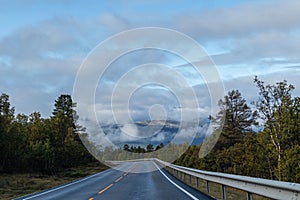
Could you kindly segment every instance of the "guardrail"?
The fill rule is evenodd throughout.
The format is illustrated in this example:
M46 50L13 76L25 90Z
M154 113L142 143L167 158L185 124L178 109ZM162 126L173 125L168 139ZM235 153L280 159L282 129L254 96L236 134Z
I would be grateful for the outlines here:
M191 184L192 177L195 177L197 186L198 188L199 179L206 181L206 189L209 194L210 188L210 183L216 183L221 185L221 198L225 200L227 199L226 194L226 188L229 187L244 191L246 192L246 196L247 200L252 200L254 194L265 197L274 199L285 200L289 199L292 200L300 200L300 184L287 182L283 182L265 179L243 176L221 173L204 171L190 168L183 167L165 162L158 159L150 159L163 166L165 166L174 172L172 173L178 175L180 172L184 177L188 175Z

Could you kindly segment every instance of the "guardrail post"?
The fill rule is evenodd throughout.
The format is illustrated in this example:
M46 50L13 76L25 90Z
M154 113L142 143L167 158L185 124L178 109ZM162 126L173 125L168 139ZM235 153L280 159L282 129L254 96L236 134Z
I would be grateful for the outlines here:
M192 175L190 175L190 185L192 182Z
M247 200L253 200L252 195L252 193L248 192L247 192Z
M199 185L199 179L200 178L196 177L196 186L198 189Z
M221 186L222 190L222 199L225 200L226 200L226 187L223 185Z
M210 188L209 181L206 181L206 184L207 192L210 193Z

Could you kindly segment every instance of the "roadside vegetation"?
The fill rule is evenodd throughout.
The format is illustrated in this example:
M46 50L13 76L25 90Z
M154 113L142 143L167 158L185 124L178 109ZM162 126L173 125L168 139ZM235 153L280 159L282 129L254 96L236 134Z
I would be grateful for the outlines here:
M248 103L239 90L234 90L228 91L227 95L219 101L220 112L215 116L209 116L210 120L223 125L216 129L212 135L206 139L206 145L220 133L217 143L209 154L202 158L199 154L202 145L189 146L189 144L161 144L155 147L149 143L146 147L124 145L122 149L105 148L103 155L98 156L103 160L120 160L146 158L156 157L169 162L176 160L174 163L180 165L203 170L227 173L282 181L295 182L300 183L300 97L294 96L292 94L294 86L284 81L269 85L255 77L254 82L258 90L257 101Z
M76 105L73 103L70 95L60 95L54 104L54 109L51 117L47 119L42 118L39 112L35 112L27 116L23 114L19 114L15 115L14 108L10 104L8 95L2 94L0 97L0 199L8 199L38 191L52 187L107 169L107 167L99 163L95 158L91 156L82 143L79 137L79 132L82 128L76 123L77 117L74 108Z
M40 112L35 112L29 115L19 114L15 116L14 109L10 104L8 95L2 94L0 98L0 173L12 173L29 172L49 174L54 174L69 168L79 166L96 161L88 152L82 143L79 136L79 130L84 129L77 124L77 116L74 108L76 105L72 100L70 95L60 95L55 102L53 112L51 117L46 119L42 118Z
M8 200L43 190L74 181L83 177L94 174L100 171L107 169L107 167L95 162L96 163L91 163L81 166L70 168L64 171L61 171L51 175L47 174L37 173L0 173L0 200Z
M279 82L272 85L267 85L255 76L254 82L258 89L258 100L249 104L238 90L232 90L219 102L220 110L217 116L209 116L210 120L225 124L220 130L214 130L221 133L220 138L212 151L203 158L199 158L200 145L188 147L188 144L161 144L155 147L151 143L145 148L126 145L121 149L105 148L103 156L99 153L103 160L133 159L146 156L140 153L148 153L149 157L157 157L163 160L174 160L179 157L175 162L177 164L198 169L285 181L300 183L300 98L292 95L294 87L285 81ZM54 103L53 115L48 118L42 118L40 112L34 112L28 116L23 114L15 114L15 110L10 104L8 95L3 93L0 97L0 199L8 199L52 187L108 168L98 162L85 148L80 138L88 135L78 135L85 129L76 123L78 118L74 109L76 105L72 100L71 95L61 94ZM215 137L214 133L211 138Z
M222 129L217 131L221 131L220 138L212 151L205 158L199 158L198 154L201 146L191 146L176 162L176 164L199 169L220 172L263 178L275 180L294 182L300 182L300 97L295 97L291 94L295 87L289 84L285 81L279 82L272 85L267 85L262 81L255 77L254 82L257 86L259 99L255 102L248 104L239 91L235 90L230 91L219 103L221 110L217 116L211 118L214 120L224 120L224 125ZM253 128L258 125L259 120L260 131L255 132ZM226 118L222 118L225 113Z

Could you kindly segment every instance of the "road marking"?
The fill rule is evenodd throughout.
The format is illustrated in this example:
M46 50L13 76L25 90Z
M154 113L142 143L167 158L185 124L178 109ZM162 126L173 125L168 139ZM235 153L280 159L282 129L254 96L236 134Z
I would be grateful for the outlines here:
M107 190L114 185L112 184L109 185L100 191L98 194L101 194Z
M47 194L51 192L53 192L66 187L82 182L88 179L96 176L105 172L106 172L106 170L101 172L87 177L74 182L68 183L70 184L63 185L59 187L52 189L48 190L44 192L39 193L35 195L22 199L22 200L26 200L34 198L42 195ZM21 196L20 198L22 198Z
M124 173L124 176L127 176L128 174L128 172Z
M197 200L198 200L198 198L194 196L190 193L178 185L174 182L167 176L165 175L157 165L154 161L153 163L163 176L171 183L183 192L192 198L192 199Z
M95 198L89 198L89 200L93 200Z
M116 184L118 182L124 177L122 176L120 177L116 180L115 181Z

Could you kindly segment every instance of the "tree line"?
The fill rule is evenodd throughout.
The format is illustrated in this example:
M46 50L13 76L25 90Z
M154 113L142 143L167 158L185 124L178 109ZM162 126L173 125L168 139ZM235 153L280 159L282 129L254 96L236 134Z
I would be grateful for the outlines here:
M238 90L229 91L225 97L219 101L220 111L216 116L210 116L210 120L225 124L214 132L221 132L219 139L211 152L203 158L199 158L200 145L188 147L188 144L161 144L155 147L151 144L147 144L146 148L130 146L126 143L122 149L114 149L110 147L105 147L102 153L95 149L102 160L117 160L138 158L147 156L151 157L155 156L163 160L174 160L178 158L175 163L184 166L206 170L264 178L283 181L300 182L300 98L292 95L294 86L284 81L269 85L255 77L254 82L258 89L258 100L249 104ZM79 137L79 132L83 132L84 128L77 124L78 117L74 109L76 105L72 100L71 95L61 94L54 103L54 109L50 118L42 118L40 112L34 112L28 116L23 114L15 114L15 110L10 104L8 95L3 93L0 97L0 172L32 172L53 173L70 167L74 167L96 161L87 151ZM258 125L262 128L258 131L253 131ZM83 133L80 137L88 137ZM211 138L216 137L212 133ZM138 153L147 153L142 155Z
M131 145L130 148L128 144L124 144L123 149L125 151L135 153L147 153L151 152L156 151L164 147L164 145L165 144L161 143L158 145L154 148L155 147L151 144L148 144L146 147L146 148L140 146L136 146L138 147Z
M146 147L138 146L137 147L132 145L129 148L129 145L124 143L123 148L114 148L111 146L106 146L102 151L96 150L98 151L93 153L98 159L104 162L106 161L117 160L117 161L122 160L142 159L147 158L158 158L165 161L169 162L173 162L188 149L189 145L188 143L178 144L169 143L165 145L161 143L154 148L152 144L148 144Z
M291 96L294 86L284 81L266 85L264 82L255 77L253 82L257 85L259 99L255 102L248 104L239 91L235 90L229 91L227 95L223 99L219 101L220 111L217 115L210 119L224 123L223 127L218 130L221 134L218 141L211 152L205 158L199 158L198 153L202 145L192 146L175 162L177 164L199 169L213 171L242 175L285 181L300 182L300 97ZM258 124L260 120L261 131L253 131Z
M77 116L74 108L76 105L72 100L71 96L66 94L60 95L54 104L54 109L51 117L44 119L39 112L35 112L29 115L19 114L15 115L15 108L10 106L9 97L6 93L0 96L0 172L32 172L53 173L71 167L73 167L95 161L95 160L86 150L79 137L79 130L83 128L77 124Z

